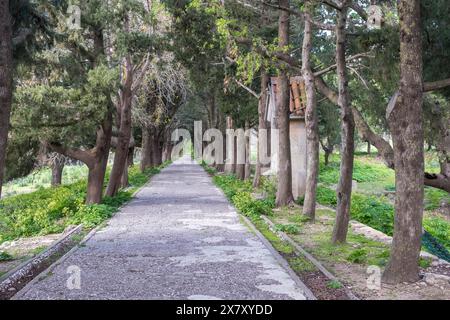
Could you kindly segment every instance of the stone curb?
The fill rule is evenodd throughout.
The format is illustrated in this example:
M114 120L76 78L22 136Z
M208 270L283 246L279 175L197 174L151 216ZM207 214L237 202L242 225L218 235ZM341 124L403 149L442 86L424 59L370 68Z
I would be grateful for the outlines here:
M261 216L266 223L267 223L274 233L276 233L282 240L286 241L294 247L298 254L302 255L306 258L325 275L328 279L332 281L336 281L340 282L340 280L329 271L315 258L305 250L293 240L285 233L281 231L276 231L274 223L271 220L264 216ZM348 296L351 300L361 300L353 294L349 289L345 287L345 291Z
M54 259L57 254L64 252L64 246L69 244L69 243L75 235L81 234L83 226L80 224L65 235L63 236L55 243L36 256L29 259L13 269L0 278L0 293L6 293L12 288L22 285L24 283L28 283L18 291L24 288L35 279L37 275L31 280L26 279L31 276L38 270ZM38 275L42 273L39 271Z

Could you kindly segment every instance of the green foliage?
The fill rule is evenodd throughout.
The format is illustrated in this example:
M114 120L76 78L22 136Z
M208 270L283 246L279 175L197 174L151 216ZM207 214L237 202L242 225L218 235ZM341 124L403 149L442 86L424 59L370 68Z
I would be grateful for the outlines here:
M243 214L249 216L270 215L272 210L273 209L262 200L255 200L252 195L248 192L238 192L232 197L232 201L238 210Z
M14 258L9 254L7 252L1 251L0 254L0 262L9 261L13 260Z
M433 188L427 187L425 189L425 210L427 210L432 211L437 209L440 208L441 204L447 202L445 203L450 203L450 194L445 191Z
M222 189L228 199L230 199L239 211L244 215L249 216L270 215L275 204L273 199L269 197L269 198L263 200L255 199L254 198L251 193L253 189L252 185L250 181L242 181L231 175L216 175L213 179L214 183Z
M432 260L428 258L420 258L419 262L419 266L424 269L426 269L430 267L432 263Z
M424 229L428 232L435 238L450 252L450 223L442 218L436 217L430 217L423 220Z
M298 234L300 231L299 227L297 225L293 224L276 224L275 227L276 231L279 231L284 232L288 234Z
M351 211L351 218L367 225L384 233L392 236L394 227L394 206L387 197L376 195L370 195L370 189L368 195L360 193L354 192L352 196ZM395 191L395 186L392 181L393 172L389 169L378 163L374 163L368 158L360 157L355 162L355 179L374 189L376 185L384 186L384 190L389 191ZM439 217L425 217L423 221L424 228L443 245L449 250L450 248L450 223L444 219ZM425 210L435 210L440 206L441 202L450 201L450 196L446 192L432 188L425 188ZM338 182L339 174L339 170L338 157L334 156L332 161L328 167L321 164L319 181L325 185L331 185ZM328 187L322 185L317 188L317 199L318 203L335 208L337 204L336 192Z
M214 176L213 180L215 184L219 186L224 192L228 199L232 200L235 195L240 192L252 192L252 186L250 181L242 181L238 179L232 175L224 175L222 176Z
M215 168L211 167L204 161L202 161L201 165L204 169L209 175L214 176L217 172L217 170Z
M356 159L354 165L353 180L361 183L364 182L372 182L377 181L384 180L390 175L392 175L392 171L384 166L378 164L368 163L362 159ZM333 161L326 167L321 161L319 180L321 182L328 185L337 184L339 180L340 170L339 171L340 165L338 161L336 161L338 157L333 157Z
M380 198L372 196L368 196L357 194L352 194L351 213L351 217L356 220L384 233L392 235L393 231L394 211L394 207L383 198Z
M113 215L119 207L131 199L133 190L145 184L151 176L159 172L160 168L149 169L142 174L136 166L129 169L129 180L131 187L126 190L120 191L118 195L112 198L105 197L101 205L86 205L84 201L86 194L86 180L83 179L75 183L54 188L42 188L35 192L6 198L0 201L0 243L22 237L41 235L60 232L69 225L84 223L86 227L91 228L99 224Z
M297 256L293 258L288 258L289 263L293 270L297 272L297 273L308 272L312 272L317 270L315 266L309 261L302 257Z
M343 288L342 282L341 284L338 280L331 280L327 283L327 287L330 289L337 289L335 290Z
M337 203L337 200L336 193L334 190L324 187L318 187L317 190L317 200L320 204L332 207L336 207Z
M358 249L353 251L348 255L347 260L348 261L354 263L361 264L365 263L367 260L367 250L365 249Z
M3 191L2 196L6 197L24 193L27 193L35 191L40 188L47 188L51 186L51 168L42 168L36 170L32 172L26 176L12 180L7 183L3 186ZM86 166L71 165L64 167L64 171L62 179L62 183L65 185L70 184L77 182L81 179L87 177L88 169Z
M277 186L276 185L275 180L268 177L261 177L261 188L264 192L266 197L265 202L272 207L275 207L276 195L276 190Z

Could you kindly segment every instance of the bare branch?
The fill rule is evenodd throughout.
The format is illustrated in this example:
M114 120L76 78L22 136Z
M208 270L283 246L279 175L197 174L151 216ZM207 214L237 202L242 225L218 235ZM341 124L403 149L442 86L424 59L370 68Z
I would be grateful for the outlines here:
M285 7L279 5L266 2L263 2L263 4L269 7L289 12L291 14L301 18L302 20L306 19L310 22L317 28L325 30L335 30L335 25L323 23L315 20L310 17L309 16L304 14L304 12L298 11L294 9Z
M371 56L369 52L365 52L367 53L361 53L350 56L347 59L346 57L346 62L349 62L359 58L363 58L364 57L368 58L372 58L375 56ZM322 70L315 72L314 76L317 77L319 77L335 69L336 69L337 65L335 64L334 64Z
M424 92L428 92L437 90L445 88L450 86L450 78L446 79L433 82L429 82L424 84Z
M237 84L244 89L254 96L255 98L259 100L260 98L260 94L258 94L250 88L247 86L243 84L243 83L236 79L234 79Z

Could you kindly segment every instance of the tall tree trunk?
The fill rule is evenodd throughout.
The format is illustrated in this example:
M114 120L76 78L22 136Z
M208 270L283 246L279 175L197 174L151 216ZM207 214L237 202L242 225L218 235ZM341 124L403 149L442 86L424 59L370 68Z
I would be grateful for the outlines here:
M346 31L346 23L349 1L344 1L342 10L338 11L338 20L336 28L336 48L337 46L336 55L339 93L338 104L340 108L342 125L342 129L341 136L342 136L340 177L337 189L337 202L336 221L334 227L332 238L332 243L344 243L347 237L350 215L354 154L355 149L354 142L355 124L352 112L348 88L348 83L346 67L345 53Z
M278 185L276 197L276 204L278 208L293 203L292 184L292 173L291 158L289 117L290 109L290 81L288 73L286 69L282 66L278 79L278 88L279 94L276 106L276 116L277 128L279 132L279 143L278 166ZM289 38L290 16L289 12L285 10L280 10L279 25L279 50L285 50L289 44ZM289 0L279 0L279 6L289 8Z
M125 58L125 69L126 69L124 82L120 97L118 109L119 119L119 129L116 150L113 166L111 171L109 183L107 188L106 195L111 196L111 197L116 195L121 185L122 175L127 164L129 145L131 138L132 131L131 122L132 94L133 72L133 68L130 55Z
M268 88L269 76L264 68L261 72L261 90L258 108L258 123L257 160L253 185L256 188L261 185L261 180L262 170L263 164L261 163L262 153L266 149L267 151L268 140L262 139L261 131L267 130L266 113L266 107L268 93L267 90ZM265 138L268 138L267 134ZM265 149L263 145L263 144L265 144Z
M251 176L251 165L250 161L251 153L250 155L251 150L250 145L250 136L251 136L249 123L247 120L245 123L245 169L244 180L249 180Z
M12 77L13 69L12 42L12 20L9 9L9 0L0 0L0 198L1 194L5 168L6 156L6 152L8 136L10 118L12 99L13 81Z
M315 220L316 202L316 196L319 171L319 149L320 145L319 138L316 100L314 78L314 75L311 66L312 32L311 14L312 10L312 3L306 3L302 55L302 74L305 82L307 103L306 101L306 110L305 114L306 126L307 152L307 168L306 189L303 210L303 214L313 221Z
M371 155L371 143L369 142L367 142L367 154L370 155Z
M152 148L153 144L152 140L153 138L151 130L149 128L143 127L142 130L142 151L140 167L141 172L143 172L147 169L151 168L153 166L152 155Z
M128 169L133 166L134 162L134 147L130 147L128 151L127 162L122 175L121 183L121 187L124 188L128 187L130 185L129 182L129 171Z
M163 153L162 146L163 148L162 143L160 139L160 135L158 134L156 134L153 139L152 142L153 142L152 147L152 161L154 166L158 166L162 164L162 151Z
M103 159L98 159L101 160L96 162L91 166L89 167L88 178L87 193L86 200L86 204L99 204L102 200L104 179L107 160Z
M226 143L223 145L226 145L225 150L227 153L224 154L226 159L224 170L226 174L233 174L235 171L235 149L234 146L232 151L231 145L235 146L234 140L232 141L230 140L235 138L233 137L229 138L226 132ZM232 130L233 128L233 122L232 118L228 116L226 119L226 130Z
M419 257L421 248L424 190L424 152L423 105L422 46L422 40L420 6L420 0L401 0L399 4L400 30L400 64L401 70L400 91L398 99L388 109L388 120L393 139L396 182L396 189L394 233L390 260L383 275L384 282L394 284L405 282L415 282L419 280Z
M67 148L57 143L48 143L47 146L54 151L63 155L82 162L87 165L89 170L88 177L86 204L98 204L102 202L103 187L110 149L112 132L112 114L109 109L101 126L98 128L97 133L96 144L94 148L88 151L79 149L73 149Z
M51 166L52 172L51 186L53 187L60 186L62 183L62 177L64 166L65 166L63 161L55 160L52 164Z
M242 143L238 137L235 137L234 140L235 141L234 146L234 156L235 170L234 172L237 178L243 181L245 177L245 153L243 157L241 157L241 152L245 152L245 147L243 151L239 146L238 143ZM245 145L245 140L244 143Z
M86 204L96 204L101 203L103 195L103 188L111 145L112 131L112 112L109 108L101 127L97 131L96 147L95 148L94 161L93 165L89 166L87 194Z
M324 158L325 156L325 166L328 166L329 164L329 159L333 152L333 148L327 148L323 151L325 152Z

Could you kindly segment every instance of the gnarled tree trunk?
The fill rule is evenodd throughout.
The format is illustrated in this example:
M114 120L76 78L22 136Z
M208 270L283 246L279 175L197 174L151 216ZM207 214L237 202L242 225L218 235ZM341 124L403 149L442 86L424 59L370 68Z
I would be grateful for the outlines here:
M13 69L12 42L12 20L9 9L9 0L0 0L0 198L1 194L5 168L6 154L10 118L12 99L13 81L12 77Z
M349 97L345 55L346 29L346 22L348 10L348 1L344 1L342 10L338 11L338 20L336 28L336 38L337 45L336 56L339 92L338 100L338 104L340 108L342 125L341 134L341 158L340 177L337 189L337 202L336 221L334 227L332 238L332 243L344 243L347 237L350 214L354 157L355 146L354 142L355 124L353 116Z
M126 72L124 82L120 96L120 100L118 103L118 117L119 129L116 149L113 166L111 171L109 183L107 188L106 195L111 196L115 196L119 190L122 180L122 176L127 165L129 145L132 133L131 120L132 96L133 68L130 55L125 58L125 66Z
M108 160L111 142L112 132L112 114L109 109L101 126L98 128L97 133L96 144L94 148L88 151L79 149L70 149L56 143L49 143L48 145L53 151L82 162L87 165L89 170L88 175L88 182L87 189L86 204L98 204L102 202L103 187Z
M401 0L399 4L400 30L400 63L401 71L400 90L398 98L393 100L387 112L387 116L394 144L394 157L396 180L396 189L394 233L390 260L383 275L383 282L394 284L405 282L415 282L419 280L419 258L421 247L424 189L424 153L423 104L422 50L420 4L420 0Z
M292 173L291 158L289 118L290 94L290 80L287 70L283 68L280 72L278 79L278 100L276 106L276 122L279 133L278 172L278 184L276 198L276 206L280 207L288 205L293 202L292 185ZM289 44L289 37L290 15L288 11L284 10L280 10L279 25L279 49L284 51ZM279 5L286 8L289 8L289 0L279 0Z

